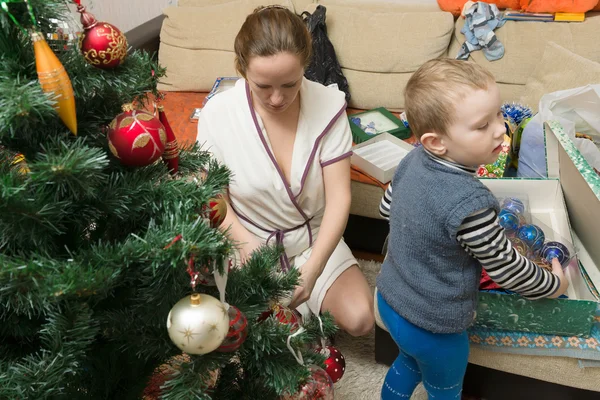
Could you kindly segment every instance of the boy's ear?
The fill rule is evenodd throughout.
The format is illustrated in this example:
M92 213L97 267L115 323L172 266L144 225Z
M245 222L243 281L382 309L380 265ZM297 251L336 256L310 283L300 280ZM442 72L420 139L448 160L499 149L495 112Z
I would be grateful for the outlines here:
M420 141L423 146L430 152L435 155L441 157L445 155L447 151L443 138L439 134L431 132L432 133L426 133L421 136Z

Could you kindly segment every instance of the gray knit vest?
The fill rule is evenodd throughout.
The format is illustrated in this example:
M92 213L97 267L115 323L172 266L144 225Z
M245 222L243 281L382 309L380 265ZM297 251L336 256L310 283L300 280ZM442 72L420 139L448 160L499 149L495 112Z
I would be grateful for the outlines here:
M416 326L437 333L455 333L464 331L474 320L482 265L461 247L456 238L457 230L465 218L476 211L489 208L499 209L497 199L478 179L467 173L436 162L421 147L412 151L400 162L393 179L393 189L390 213L390 232L387 255L377 279L377 287L384 299L397 313Z

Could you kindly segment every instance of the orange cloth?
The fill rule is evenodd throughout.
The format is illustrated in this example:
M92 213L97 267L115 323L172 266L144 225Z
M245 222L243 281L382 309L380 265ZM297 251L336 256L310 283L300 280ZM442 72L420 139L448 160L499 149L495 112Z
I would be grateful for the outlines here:
M189 120L194 108L201 108L204 99L208 93L190 92L163 92L164 97L158 104L162 105L170 125L180 145L188 145L193 144L197 136L197 120Z
M197 132L197 121L191 121L190 117L194 109L202 107L202 102L208 93L192 92L164 92L164 98L158 104L162 105L168 120L180 145L187 145L191 144L196 140ZM385 190L389 183L382 183L365 173L357 167L352 166L351 173L351 180L378 186ZM348 115L363 111L359 109L354 109L348 108L347 113ZM416 141L414 136L405 141L412 144ZM397 117L399 113L394 113Z
M586 12L593 9L600 10L600 2L597 0L480 0L489 3L496 4L500 10L507 8L529 12L544 12L548 13L563 12ZM460 15L463 7L467 0L437 0L439 6L442 10L450 12L456 16Z
M586 12L592 10L598 4L598 0L521 0L521 6L524 12L545 12L549 13L562 12Z
M439 6L441 10L450 12L455 16L460 16L464 5L468 0L437 0ZM521 5L520 4L521 0L480 0L488 3L492 3L497 5L499 9L511 8L512 9L520 9Z
M351 180L372 185L381 187L385 191L390 183L383 183L377 180L376 178L372 177L364 172L359 168L353 165L351 167Z

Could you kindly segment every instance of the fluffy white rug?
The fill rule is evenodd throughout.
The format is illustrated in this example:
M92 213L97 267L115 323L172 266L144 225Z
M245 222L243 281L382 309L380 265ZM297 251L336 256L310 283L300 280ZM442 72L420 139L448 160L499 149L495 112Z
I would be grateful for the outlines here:
M386 365L375 363L375 350L374 329L370 334L362 337L353 337L343 332L337 333L335 345L346 358L346 371L343 377L335 386L335 400L376 400L380 399L381 388L388 369ZM380 269L381 263L372 261L358 259L358 262L372 289L375 287L375 279ZM411 398L413 400L426 400L428 396L420 384Z

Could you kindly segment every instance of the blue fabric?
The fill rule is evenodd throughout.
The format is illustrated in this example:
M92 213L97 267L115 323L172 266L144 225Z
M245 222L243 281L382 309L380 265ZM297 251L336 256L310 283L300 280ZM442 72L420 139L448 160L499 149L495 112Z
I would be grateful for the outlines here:
M490 4L483 2L477 2L470 7L465 13L465 23L461 31L465 36L466 40L462 46L456 58L460 60L467 60L471 52L476 50L483 49L484 55L489 61L493 61L502 58L504 54L504 47L501 42L497 39L493 31L504 25L505 21L501 16L500 12L495 4Z
M469 348L468 338L466 332L450 334L436 334L418 327L407 321L395 312L378 292L378 307L380 315L390 334L400 349L400 354L389 369L383 384L381 395L382 400L405 398L409 400L418 383L422 381L430 399L443 400L455 400L460 399L462 385L468 362Z
M477 297L481 273L481 264L461 247L456 238L457 230L466 217L479 210L494 208L499 212L497 199L478 179L466 172L442 164L434 160L421 147L413 150L402 160L396 170L392 184L393 189L390 211L390 230L387 255L377 279L378 290L395 311L413 324L434 333L454 333L463 331L472 324L477 304Z
M538 114L527 124L523 130L518 156L518 163L517 176L527 178L547 178L546 148L544 131L542 119Z

